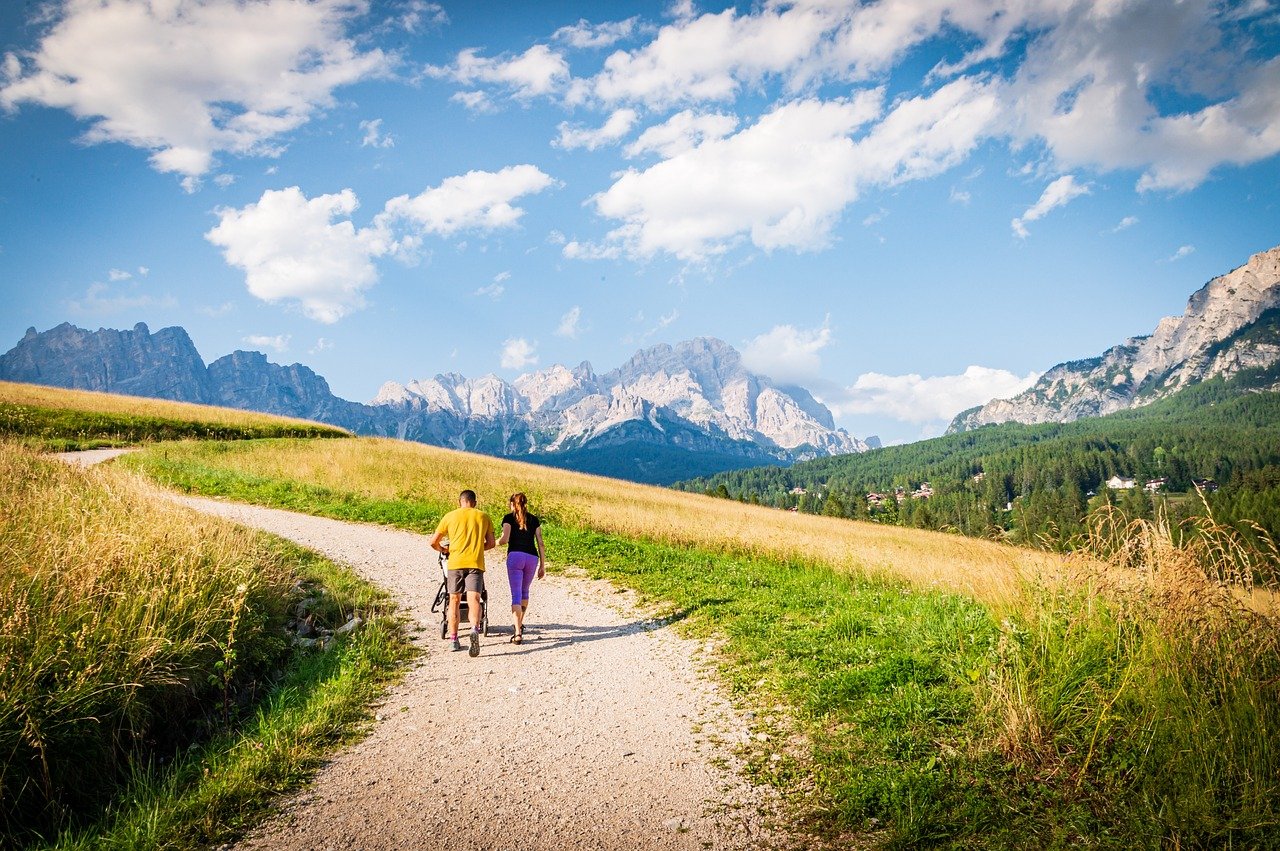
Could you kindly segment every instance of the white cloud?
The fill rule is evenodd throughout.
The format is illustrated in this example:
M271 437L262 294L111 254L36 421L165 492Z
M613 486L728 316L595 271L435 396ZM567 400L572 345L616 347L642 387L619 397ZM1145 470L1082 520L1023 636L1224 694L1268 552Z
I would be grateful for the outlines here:
M307 122L317 111L331 105L335 88L388 72L391 60L379 50L361 51L343 30L366 9L364 3L345 0L230 2L223 0L191 0L187 2L144 2L140 0L67 0L56 6L36 49L27 54L6 56L7 78L0 90L0 105L11 109L28 102L66 110L89 124L83 140L91 143L120 142L149 151L154 169L183 176L190 191L197 187L196 178L210 170L218 152L272 157L281 151L280 138Z
M950 202L968 206L971 200L971 195L969 191L951 187L949 197Z
M432 29L441 27L449 22L448 16L444 9L438 4L421 0L409 0L402 4L398 17L391 21L394 25L410 33L415 33L428 29Z
M445 179L438 187L428 189L414 197L404 195L391 199L386 205L382 220L400 219L410 221L424 232L447 236L466 229L488 230L515 226L525 211L511 204L513 200L527 194L535 194L556 184L551 177L532 165L508 166L497 172L475 171Z
M1042 218L1054 209L1063 206L1079 196L1090 194L1089 185L1077 183L1073 175L1064 175L1051 182L1043 191L1037 202L1025 211L1023 215L1011 221L1011 227L1017 236L1024 239L1029 235L1024 224Z
M535 44L522 54L513 58L494 59L479 56L477 49L469 48L458 53L453 64L446 66L428 66L425 70L429 76L453 80L463 85L490 84L506 88L517 98L525 99L553 93L562 89L568 82L570 75L568 63L561 54L544 45Z
M89 286L82 297L67 301L67 308L73 313L87 315L97 315L114 314L130 310L161 308L173 308L177 306L177 300L171 295L156 297L138 291L136 282L122 289L114 289L106 283L96 282Z
M1226 164L1245 165L1280 153L1280 59L1273 55L1260 62L1242 30L1232 33L1223 28L1233 14L1229 5L1200 0L1170 4L1157 1L1113 3L1096 1L1080 15L1070 11L1053 14L1043 34L1031 42L1005 96L1016 120L1015 139L1043 141L1061 168L1142 169L1137 189L1183 191L1199 185L1213 169ZM1195 106L1169 108L1169 94Z
M232 185L236 182L236 177L231 174L224 173L214 176L214 184L221 188L226 188Z
M661 251L694 262L722 253L746 237L759 249L817 250L828 245L831 228L866 185L888 186L935 175L963 160L991 126L996 105L989 87L965 79L944 86L929 96L903 100L858 140L852 136L881 116L883 91L865 90L848 99L825 101L810 99L783 104L733 136L711 139L643 170L627 169L610 188L591 199L599 214L623 222L599 244L569 243L563 252L566 257L591 258L622 254L643 259Z
M494 276L491 283L476 290L473 295L491 298L493 300L499 300L506 290L502 283L511 278L510 272L502 272Z
M634 17L622 21L608 22L593 25L585 19L581 19L574 25L562 27L553 34L552 39L564 42L575 48L586 49L608 47L623 39L630 37L637 29L638 19Z
M1180 260L1195 252L1195 248L1191 245L1182 245L1168 258L1169 262L1172 262Z
M390 134L383 134L381 129L382 119L375 119L359 122L359 128L365 132L361 142L361 147L368 146L378 148L389 148L394 146L395 140Z
M1123 218L1116 226L1111 229L1111 233L1117 233L1127 229L1139 223L1139 218L1131 215Z
M320 336L317 340L314 346L308 350L309 354L314 355L333 348L334 344L331 340Z
M278 353L282 353L288 350L291 337L291 335L284 334L275 336L259 335L251 335L244 337L242 341L250 345L260 348L269 348L273 349Z
M572 126L567 122L563 122L558 126L559 136L552 144L567 150L582 148L593 151L602 146L615 143L627 135L637 120L637 114L633 109L624 109L615 110L601 127L593 129Z
M462 104L470 111L481 114L496 112L497 108L487 94L483 91L473 90L475 91L459 92L451 96L450 101Z
M506 369L521 369L537 363L536 346L521 338L509 338L504 343L500 358L500 365Z
M871 372L860 375L853 385L834 392L822 394L822 399L839 417L854 414L876 414L915 423L951 418L961 411L997 398L1008 398L1030 387L1040 375L1034 372L1022 377L1005 370L972 365L959 375L923 377L917 374L892 376Z
M825 321L822 327L815 329L801 329L789 324L776 326L769 331L751 340L743 349L742 356L744 366L756 373L765 375L782 384L804 385L818 377L821 365L820 352L832 342L832 332Z
M580 329L580 324L581 310L579 306L575 305L561 317L559 324L554 333L558 336L570 339L577 339Z
M131 279L133 277L131 273L123 270L112 268L108 273L108 280L112 282L117 282Z
M672 116L663 123L647 128L634 143L626 147L625 155L633 158L648 153L655 153L668 160L695 147L705 141L725 138L737 128L738 120L735 116L718 113L699 113L689 110L684 110Z
M271 304L282 301L297 302L305 316L330 324L364 305L363 293L377 281L377 272L372 260L393 250L386 233L378 228L357 229L348 218L359 205L356 196L349 188L339 193L306 198L298 187L265 191L259 200L241 209L223 208L217 211L220 223L204 235L210 242L221 247L227 263L244 270L249 293Z

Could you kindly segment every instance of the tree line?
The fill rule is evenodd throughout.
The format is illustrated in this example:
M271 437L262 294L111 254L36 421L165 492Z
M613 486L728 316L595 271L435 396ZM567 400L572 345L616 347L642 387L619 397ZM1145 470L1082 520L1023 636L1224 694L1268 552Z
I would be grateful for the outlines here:
M1252 522L1280 538L1280 393L1255 389L1275 385L1276 368L1196 385L1152 405L1099 418L1041 425L1004 424L859 454L822 458L788 467L762 467L732 471L680 483L675 487L784 509L1009 540L1022 544L1069 550L1084 532L1089 514L1111 505L1130 517L1150 519L1159 511L1175 522L1210 513L1216 520L1249 529ZM1114 490L1105 483L1114 476L1134 480L1135 487ZM1159 488L1150 492L1144 485L1160 480Z

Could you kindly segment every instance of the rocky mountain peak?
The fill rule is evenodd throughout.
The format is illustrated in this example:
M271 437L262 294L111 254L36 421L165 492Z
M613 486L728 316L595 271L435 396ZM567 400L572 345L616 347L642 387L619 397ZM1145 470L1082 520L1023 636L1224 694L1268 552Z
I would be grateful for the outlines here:
M1219 376L1229 377L1244 369L1267 366L1280 360L1280 348L1252 337L1246 333L1268 311L1280 307L1280 246L1252 255L1246 264L1211 280L1190 296L1182 316L1162 318L1150 335L1131 338L1095 358L1056 365L1045 373L1032 388L1008 400L995 400L957 416L948 431L960 431L998 422L1065 422L1143 405L1165 397L1189 385Z

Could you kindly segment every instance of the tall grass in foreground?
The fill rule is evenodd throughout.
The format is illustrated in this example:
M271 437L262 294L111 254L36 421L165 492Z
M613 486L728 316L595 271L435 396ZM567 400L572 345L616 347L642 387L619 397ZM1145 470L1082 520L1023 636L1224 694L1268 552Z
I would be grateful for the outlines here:
M228 813L206 810L175 822L175 793L202 795L208 752L187 746L221 737L231 748L242 707L255 706L267 693L269 676L288 663L289 638L282 628L299 595L298 570L305 556L225 521L209 518L168 502L151 486L121 470L98 468L86 471L44 460L17 446L0 442L0 845L48 836L150 803L156 806L151 816L180 836L223 823ZM198 763L185 777L166 772L163 764L181 750ZM262 807L259 776L240 795ZM346 682L362 683L358 700L367 699L369 673ZM127 804L111 803L126 784L132 788ZM89 845L99 845L100 828L85 833Z
M208 439L229 440L270 437L346 437L349 433L336 427L309 421L203 405L0 381L0 438L17 438L48 449L69 450L179 439Z
M1100 822L1120 827L1119 834L1144 839L1150 847L1280 847L1280 619L1251 597L1276 591L1280 562L1274 543L1264 537L1256 546L1233 529L1201 518L1191 528L1171 529L1164 520L1127 522L1114 513L1097 517L1066 581L1044 587L1033 599L1022 629L1010 628L992 695L1003 749L1024 772L1095 811Z

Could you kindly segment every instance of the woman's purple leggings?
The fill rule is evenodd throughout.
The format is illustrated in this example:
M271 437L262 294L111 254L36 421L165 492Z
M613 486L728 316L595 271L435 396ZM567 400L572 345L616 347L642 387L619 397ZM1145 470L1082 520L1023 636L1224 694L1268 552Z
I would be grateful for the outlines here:
M526 604L529 599L529 591L537 571L538 557L530 554L516 551L509 551L507 557L507 569L513 606Z

